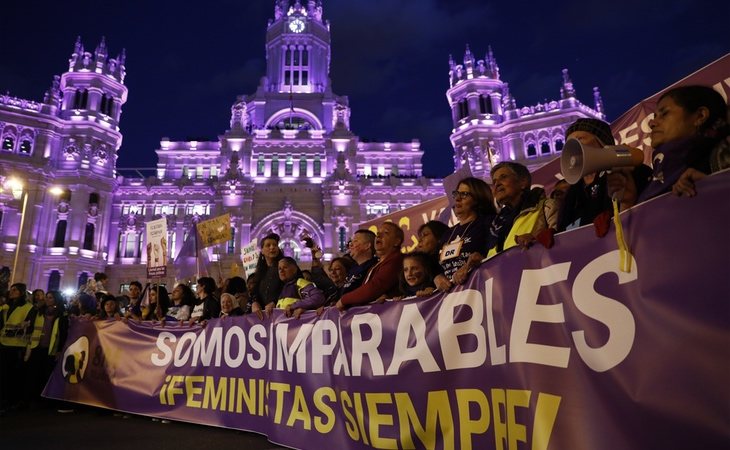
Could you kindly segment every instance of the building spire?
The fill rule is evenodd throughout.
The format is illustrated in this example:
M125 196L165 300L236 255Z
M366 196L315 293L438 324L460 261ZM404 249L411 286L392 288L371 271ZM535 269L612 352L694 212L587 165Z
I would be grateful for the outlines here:
M488 46L488 51L485 59L488 73L489 78L500 80L500 74L498 66L492 50L491 46L492 45Z
M605 113L604 106L600 92L598 87L594 87L593 89L593 93L595 109L601 116L605 118Z
M560 91L561 95L561 99L575 98L575 90L567 69L562 70L563 81L562 86Z

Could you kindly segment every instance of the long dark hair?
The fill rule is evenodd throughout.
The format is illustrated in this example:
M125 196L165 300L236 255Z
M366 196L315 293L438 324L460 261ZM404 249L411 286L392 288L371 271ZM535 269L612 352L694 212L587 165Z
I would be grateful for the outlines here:
M659 102L666 97L671 98L677 105L681 107L689 114L693 113L703 107L708 108L709 116L697 129L697 133L709 137L718 137L722 139L728 134L727 113L727 104L721 95L711 87L698 85L691 85L687 86L682 86L669 90L660 97ZM718 132L723 136L716 136Z
M187 284L179 283L176 287L181 288L182 292L182 299L181 304L186 305L192 307L195 305L196 299L195 295L191 288Z
M51 295L54 299L55 308L54 315L57 318L63 316L66 312L66 304L62 294L56 290L51 290L46 293L46 296ZM47 307L45 304L41 308L41 313L45 314Z

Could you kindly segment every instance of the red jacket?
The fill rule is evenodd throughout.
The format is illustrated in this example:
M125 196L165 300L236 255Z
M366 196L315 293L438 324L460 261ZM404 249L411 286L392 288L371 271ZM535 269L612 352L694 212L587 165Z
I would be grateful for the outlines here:
M399 275L403 269L403 253L399 250L389 254L379 261L370 271L364 283L356 289L342 296L341 301L344 305L350 306L366 304L374 301L384 294L390 298L399 295L398 283L399 281Z

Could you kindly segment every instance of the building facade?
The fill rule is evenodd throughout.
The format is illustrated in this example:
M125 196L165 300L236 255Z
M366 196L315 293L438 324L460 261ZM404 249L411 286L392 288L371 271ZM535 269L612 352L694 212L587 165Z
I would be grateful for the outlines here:
M116 166L117 151L123 151L120 118L126 98L124 52L111 59L103 39L92 54L77 40L66 72L55 78L42 103L0 95L0 181L4 186L13 176L26 182L27 207L7 187L0 192L0 266L12 267L20 234L16 280L27 281L31 287L73 289L99 270L107 272L112 288L146 276L145 222L165 217L171 256L177 255L194 223L229 212L234 238L227 244L208 249L211 275L227 277L241 262L240 247L273 231L281 236L283 251L306 264L312 257L302 238L310 237L323 248L326 260L344 251L350 236L359 223L443 195L443 180L423 177L420 141L365 143L351 130L349 98L333 93L329 79L331 33L320 1L277 0L266 30L266 73L253 95L239 96L231 107L230 122L218 138L207 141L174 141L163 137L157 150L158 162L154 176L129 176ZM451 134L456 168L469 164L474 174L487 178L490 165L499 160L517 160L535 169L560 153L564 129L578 117L604 117L597 92L595 110L578 102L566 71L560 100L520 109L502 81L491 48L485 59L476 62L468 48L461 66L449 61L450 86L446 92L455 126ZM61 187L62 194L56 198L46 191L52 186ZM175 281L170 267L168 283Z

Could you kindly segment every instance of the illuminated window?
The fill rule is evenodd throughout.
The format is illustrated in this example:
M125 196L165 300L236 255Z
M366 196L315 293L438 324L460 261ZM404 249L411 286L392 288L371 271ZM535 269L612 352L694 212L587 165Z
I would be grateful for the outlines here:
M479 99L480 105L480 113L485 114L491 114L493 113L491 100L490 96L480 95Z
M83 249L88 250L93 250L94 237L95 231L95 225L92 223L87 223L85 229L84 241L83 245Z
M64 220L58 220L54 236L53 247L64 247L67 224L67 222L64 218Z
M20 153L26 154L30 154L32 149L32 144L30 140L22 140L21 144L19 149Z
M265 161L263 155L258 156L257 166L257 170L255 174L253 175L256 175L261 176L265 174Z
M182 178L188 178L189 176L189 170L187 166L183 166L182 171Z
M139 256L140 242L140 235L135 232L131 232L126 234L126 241L125 243L123 257L128 258L134 258Z
M60 289L61 273L57 270L52 270L49 275L48 289L46 290L51 291L59 291Z
M210 170L210 178L212 178L217 177L218 173L217 166L213 165Z
M12 151L14 148L14 139L11 137L7 137L3 139L2 148L3 150L7 150Z
M346 228L344 227L340 227L338 231L338 233L339 249L340 253L345 253L347 250L347 237Z
M235 242L236 244L236 231L235 227L231 227L231 240L228 241L227 249L227 253L230 254L235 254L236 247Z
M278 156L274 155L272 158L271 165L271 176L274 177L278 177L279 175L279 165Z
M287 156L285 164L285 176L292 176L293 174L293 160L292 156Z

